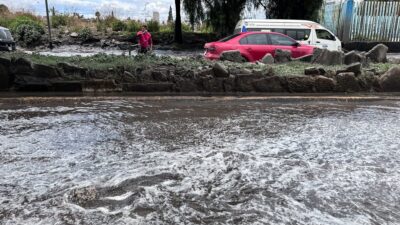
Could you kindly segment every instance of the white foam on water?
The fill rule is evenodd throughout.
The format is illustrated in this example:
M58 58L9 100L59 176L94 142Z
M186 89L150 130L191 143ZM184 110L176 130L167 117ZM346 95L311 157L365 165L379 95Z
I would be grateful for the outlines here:
M63 106L49 107L34 106L8 109L6 105L0 105L1 128L0 139L2 154L0 158L0 175L4 178L0 183L0 211L4 216L0 221L6 224L63 224L66 219L72 224L187 224L195 223L230 224L329 224L337 225L396 224L400 222L398 203L400 192L398 140L400 123L397 102L373 103L337 103L300 102L293 104L258 102L228 102L224 104L212 101L190 102L138 102L128 101L100 101L78 105L78 109ZM70 200L70 192L94 185L101 195L98 203L91 205L81 205Z

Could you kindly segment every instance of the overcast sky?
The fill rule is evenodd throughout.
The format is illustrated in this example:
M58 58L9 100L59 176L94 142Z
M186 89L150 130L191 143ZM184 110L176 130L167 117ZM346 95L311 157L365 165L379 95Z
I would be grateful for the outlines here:
M109 14L112 10L117 17L124 18L129 17L133 19L139 19L143 20L145 18L150 19L152 15L153 11L158 11L162 21L167 19L170 5L174 8L174 0L48 0L49 4L49 7L55 7L57 11L70 13L75 11L86 16L84 17L94 17L94 15L97 10L103 15ZM45 0L0 0L0 4L4 4L13 10L24 10L31 11L38 14L45 15ZM253 13L252 17L256 17L258 18L262 17L262 13Z

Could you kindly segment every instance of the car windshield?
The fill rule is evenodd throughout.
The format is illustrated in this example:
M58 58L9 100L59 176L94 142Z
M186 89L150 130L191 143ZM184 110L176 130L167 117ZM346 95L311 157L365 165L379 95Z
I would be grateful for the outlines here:
M226 42L240 35L240 32L239 34L235 34L227 37L220 40L218 41L221 42Z
M11 40L12 38L11 34L9 30L0 29L0 39L7 40Z

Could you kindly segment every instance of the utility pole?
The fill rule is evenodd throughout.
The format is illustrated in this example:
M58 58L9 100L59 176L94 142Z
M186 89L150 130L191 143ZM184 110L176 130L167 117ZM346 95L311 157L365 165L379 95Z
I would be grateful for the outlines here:
M50 19L49 15L48 2L49 1L45 0L46 7L47 23L48 27L49 43L49 48L52 49L53 49L51 34L51 30Z

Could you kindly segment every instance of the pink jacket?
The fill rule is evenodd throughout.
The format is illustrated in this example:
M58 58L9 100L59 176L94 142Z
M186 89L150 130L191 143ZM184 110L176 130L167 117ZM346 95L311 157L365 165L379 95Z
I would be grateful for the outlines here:
M139 39L139 44L141 48L147 48L152 45L152 37L150 33L149 32L145 32L139 31L137 34L137 35Z

